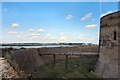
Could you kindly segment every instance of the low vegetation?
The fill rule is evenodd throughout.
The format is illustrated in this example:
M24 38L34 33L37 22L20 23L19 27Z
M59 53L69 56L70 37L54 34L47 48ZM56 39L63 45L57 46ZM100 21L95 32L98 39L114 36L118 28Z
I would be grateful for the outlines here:
M70 59L68 61L68 66L67 68L65 67L66 65L65 61L57 61L56 65L55 66L55 67L52 66L54 65L50 63L45 65L38 68L33 72L31 77L34 78L96 78L96 77L93 72L94 72L94 67L97 60L98 59L97 56L86 56L81 59L79 57Z
M93 72L94 72L94 67L98 58L98 56L96 55L82 56L81 58L80 56L76 57L69 57L68 62L68 67L66 67L65 56L56 56L56 63L54 68L53 63L53 55L38 55L41 53L42 49L41 48L38 53L38 50L39 49L23 49L17 50L19 49L14 49L10 48L12 49L3 49L2 54L3 54L2 56L6 58L11 65L18 73L20 77L24 77L41 78L94 78L96 77ZM76 51L80 49L80 47L76 48L70 48L72 51L76 50ZM51 50L59 51L58 48L54 49ZM64 51L68 49L69 48L65 48L65 49L61 51ZM48 48L48 52L52 49L50 48L49 50ZM46 47L45 50L46 51L47 51ZM95 48L94 48L95 50L97 49ZM44 49L43 50L44 52Z

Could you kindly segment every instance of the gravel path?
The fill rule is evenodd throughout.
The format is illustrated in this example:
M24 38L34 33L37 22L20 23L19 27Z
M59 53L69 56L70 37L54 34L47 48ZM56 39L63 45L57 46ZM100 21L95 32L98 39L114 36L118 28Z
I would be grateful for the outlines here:
M7 61L7 60L1 57L0 58L0 80L3 78L17 78L18 76L17 72L13 69Z

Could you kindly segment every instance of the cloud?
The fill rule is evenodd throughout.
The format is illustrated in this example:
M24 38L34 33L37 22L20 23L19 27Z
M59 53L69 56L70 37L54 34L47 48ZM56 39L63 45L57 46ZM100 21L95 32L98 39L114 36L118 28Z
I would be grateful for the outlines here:
M30 29L27 31L32 32L33 32L33 29Z
M22 39L25 35L26 34L14 31L10 31L6 33L11 34L7 36L11 37L9 36L11 36L18 39L18 38Z
M51 35L49 34L45 35L48 37Z
M39 39L40 34L34 33L29 34L31 35L26 36L28 40L29 39L31 40L38 39Z
M64 35L64 32L61 32L60 35Z
M20 25L18 23L14 23L10 26L13 28L18 28Z
M14 35L18 33L15 31L9 31L8 34L13 34Z
M56 37L51 37L52 40L56 39L54 38Z
M29 34L32 36L39 36L41 34L31 33L33 34Z
M87 14L80 19L83 21L91 17L92 15L92 13L89 13Z
M86 28L91 29L96 27L98 25L94 24L89 25L85 26Z
M114 11L108 11L105 13L101 14L100 18L101 17L102 17L113 12Z
M63 36L62 37L61 35L60 40L67 40L67 37Z
M24 37L22 35L17 35L16 37L20 38Z
M39 29L36 31L40 32L44 32L44 29Z
M66 16L65 19L65 20L69 20L73 18L74 16L70 14Z

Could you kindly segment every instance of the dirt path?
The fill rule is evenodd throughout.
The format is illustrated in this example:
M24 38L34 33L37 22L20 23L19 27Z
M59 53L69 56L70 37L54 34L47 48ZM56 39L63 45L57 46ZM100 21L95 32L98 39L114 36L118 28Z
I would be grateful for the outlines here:
M6 59L0 57L0 80L3 78L18 78L18 74L17 73L10 65L7 61Z

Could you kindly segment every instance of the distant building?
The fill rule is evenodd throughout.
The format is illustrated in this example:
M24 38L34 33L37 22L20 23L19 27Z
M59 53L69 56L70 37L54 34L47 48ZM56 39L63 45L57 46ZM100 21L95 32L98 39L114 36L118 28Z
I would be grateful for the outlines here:
M99 47L99 59L96 65L96 67L95 71L98 77L105 78L119 78L120 76L119 77L120 73L118 76L118 72L120 72L118 68L120 67L119 58L120 60L120 52L117 51L120 49L118 49L120 46L118 43L119 41L120 43L120 38L119 40L120 34L120 11L114 13L112 13L105 16L101 18L100 25L100 32Z

